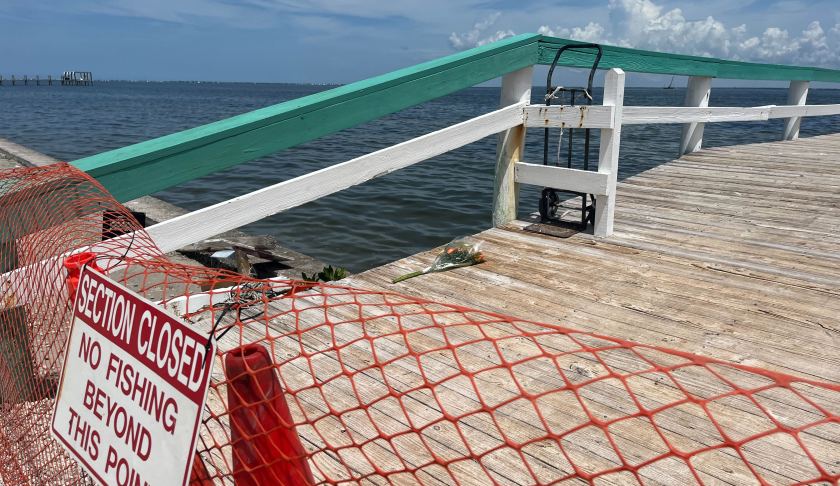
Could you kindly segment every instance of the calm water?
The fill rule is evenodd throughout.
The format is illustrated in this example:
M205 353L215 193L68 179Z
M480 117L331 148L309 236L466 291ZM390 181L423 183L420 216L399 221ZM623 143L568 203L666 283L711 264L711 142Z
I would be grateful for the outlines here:
M495 140L491 137L428 161L250 225L248 231L275 235L286 246L358 272L445 242L457 236L476 233L490 226ZM318 86L280 84L100 82L91 87L0 87L0 135L63 160L72 160L326 89ZM403 141L495 109L498 102L498 88L472 88L244 165L161 192L156 196L193 210ZM620 179L673 159L678 147L680 127L675 125L627 126L622 133ZM778 139L782 131L782 120L767 122L707 125L704 143L707 147ZM711 104L721 106L755 106L785 103L785 89L741 89L713 88ZM628 88L624 99L627 105L681 105L684 89ZM802 136L840 132L840 117L806 118L802 126ZM527 160L542 161L542 135L539 129L528 134ZM815 104L840 103L840 90L811 90L808 101ZM522 192L521 211L525 214L536 210L536 189Z

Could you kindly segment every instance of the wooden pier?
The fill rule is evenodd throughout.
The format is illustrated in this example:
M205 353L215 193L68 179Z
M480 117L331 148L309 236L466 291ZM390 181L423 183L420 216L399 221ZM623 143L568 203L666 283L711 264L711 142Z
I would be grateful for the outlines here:
M64 71L61 76L61 85L76 86L85 86L92 85L93 83L92 73L85 71Z
M440 249L430 250L352 277L355 286L393 291L680 350L818 380L840 383L840 180L840 135L826 135L794 141L745 145L701 150L618 183L615 233L604 239L581 232L565 239L523 231L530 222L519 221L475 235L488 261L478 266L415 278L393 286L390 282L396 276L428 266Z
M418 277L395 285L392 278L428 266L441 249L423 252L352 277L347 282L354 287L395 292L672 349L824 382L840 383L840 195L840 135L828 135L790 142L765 143L703 150L629 178L618 184L615 233L604 239L580 232L564 239L523 230L530 222L518 221L474 235L488 261L481 265ZM750 452L744 464L734 455L721 454L710 460L690 459L705 484L751 484L754 480L746 465L778 484L795 483L809 474L808 462L796 447L775 436L760 453ZM613 452L594 434L580 434L577 442L564 440L563 445L585 470L620 466ZM686 414L679 417L659 415L657 421L671 441L707 441L709 423L699 415ZM765 415L745 401L717 408L715 413L729 424L737 424L745 436L768 427ZM641 457L655 456L659 441L642 426L621 431L626 441L639 439L635 445L615 439L623 453ZM689 484L695 481L678 460L671 465L640 470L640 480L650 484ZM408 407L410 415L430 416L459 407L470 408L476 400L468 386L456 391L462 402L429 401ZM772 407L787 424L808 419L812 411L795 397L771 397ZM606 417L635 408L622 400L623 388L601 389L594 401ZM837 470L840 459L840 427L828 427L820 438L820 453ZM495 459L481 461L494 480L507 484L528 484L530 479ZM547 478L568 474L559 450L544 452L535 473ZM525 409L520 416L497 414L497 420L526 437L540 433ZM483 397L516 392L503 373L492 383L476 383ZM571 370L595 377L604 372L601 363L583 358L566 363ZM430 360L423 363L424 376L446 376L452 365L442 353L437 369ZM502 349L505 356L524 357L533 352L529 339ZM644 399L665 404L673 388L649 389ZM639 484L630 474L604 476L600 484ZM455 432L436 435L439 444L461 444ZM492 360L490 350L458 359ZM466 475L458 480L481 485L487 477ZM423 379L404 370L399 380ZM638 364L629 359L620 365L629 370ZM432 331L426 338L440 346ZM553 373L547 370L541 380L549 380ZM827 399L837 404L839 392ZM576 414L574 406L560 413ZM457 342L456 331L446 335Z
M53 86L54 77L50 74L45 77L38 75L31 76L27 75L20 76L12 75L9 77L0 76L0 86L43 86ZM65 71L60 75L54 79L62 86L88 86L93 84L92 72L70 71Z
M432 249L355 276L345 282L361 289L309 288L269 302L260 326L237 324L216 339L224 357L245 343L261 343L271 349L298 434L320 481L332 483L465 484L634 484L832 484L840 480L840 191L840 134L797 139L805 117L840 115L840 104L806 105L809 81L840 83L840 70L757 64L603 46L598 69L606 69L602 105L541 105L542 93L532 96L534 64L550 64L572 41L525 33L475 49L210 124L71 162L97 180L119 201L125 202L502 76L500 108L475 118L161 222L146 229L156 249L167 253L492 136L498 137L491 228L474 236L488 260L483 264L391 284L393 277L427 267L439 250ZM594 222L587 231L551 236L524 230L534 222L517 220L520 184L595 195ZM618 182L622 125L682 124L679 159ZM601 139L595 171L553 166L523 159L526 130L597 129ZM215 395L207 400L214 419L200 430L207 449L198 452L220 478L229 479L232 460L224 373L214 367ZM624 106L625 70L689 77L683 106ZM709 106L712 78L790 81L787 99L770 106ZM759 122L785 119L779 142L702 149L704 124L719 122ZM196 325L215 326L209 307L242 291L238 289L215 289L174 297L180 309L196 309ZM560 65L592 67L593 53L577 51ZM424 310L396 311L403 303ZM27 274L8 272L9 283Z

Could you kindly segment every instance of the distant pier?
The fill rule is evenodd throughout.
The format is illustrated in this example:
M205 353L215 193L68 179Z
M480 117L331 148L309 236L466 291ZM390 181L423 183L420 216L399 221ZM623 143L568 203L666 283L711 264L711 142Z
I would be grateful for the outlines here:
M62 73L61 82L62 85L83 86L92 85L93 83L92 73L88 71L66 71Z
M53 86L55 80L57 85L68 86L88 86L93 84L92 72L88 71L65 71L59 76L48 75L45 77L38 75L31 76L27 75L20 76L18 75L12 75L8 77L0 75L0 86L27 86L31 85L38 86Z

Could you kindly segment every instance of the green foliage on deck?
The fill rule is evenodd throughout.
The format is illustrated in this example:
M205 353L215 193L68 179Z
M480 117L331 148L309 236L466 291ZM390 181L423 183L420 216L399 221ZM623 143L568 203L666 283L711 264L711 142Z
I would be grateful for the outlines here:
M558 47L575 41L530 34L524 34L361 81L180 132L77 160L71 163L96 178L121 202L156 192L398 111L411 106L455 92L530 65L550 63ZM840 70L748 63L605 46L601 68L621 67L624 71L757 80L807 80L840 82ZM591 65L591 54L574 53L563 57L564 65L585 67Z

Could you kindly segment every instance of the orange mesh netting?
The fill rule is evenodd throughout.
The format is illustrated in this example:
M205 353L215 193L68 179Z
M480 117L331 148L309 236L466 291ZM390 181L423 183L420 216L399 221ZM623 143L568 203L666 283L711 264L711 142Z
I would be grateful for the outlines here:
M217 336L217 352L193 470L192 484L396 483L401 484L539 484L592 482L598 484L746 484L837 483L840 466L840 387L660 348L391 293L283 280L255 280L229 272L170 263L125 209L85 174L64 166L0 171L0 219L2 226L3 309L0 318L0 470L4 484L77 484L90 481L49 435L50 415L71 315L64 263L68 251L89 250L110 277L181 316L203 333ZM111 236L134 229L134 236Z

